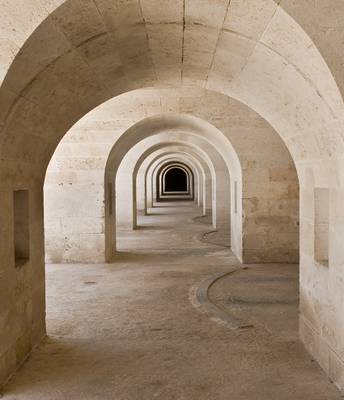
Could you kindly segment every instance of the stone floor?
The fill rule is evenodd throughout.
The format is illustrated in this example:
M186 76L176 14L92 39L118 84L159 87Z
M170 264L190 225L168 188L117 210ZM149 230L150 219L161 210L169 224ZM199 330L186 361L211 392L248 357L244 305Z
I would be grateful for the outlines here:
M140 228L134 232L122 233L119 239L120 254L115 264L101 265L47 265L47 320L49 336L6 387L4 398L10 400L111 400L262 400L333 400L343 398L318 366L304 350L297 338L297 269L295 265L250 266L243 270L229 249L199 240L203 233L212 229L193 221L200 211L189 204L165 204L160 208L152 208L150 215L139 219ZM205 278L217 273L237 270L216 282L209 289L209 298L219 308L247 322L248 328L233 331L193 305L193 293Z
M214 244L225 247L230 247L230 229L224 229L223 227L215 229L211 226L212 222L212 218L211 215L202 216L197 216L193 218L193 222L200 223L208 226L208 230L204 232L200 235L200 240L207 243Z

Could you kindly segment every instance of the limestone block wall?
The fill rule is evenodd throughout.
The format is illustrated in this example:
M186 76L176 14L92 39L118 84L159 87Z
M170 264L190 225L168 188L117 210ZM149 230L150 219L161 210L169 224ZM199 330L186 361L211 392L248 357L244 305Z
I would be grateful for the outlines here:
M45 246L46 262L57 263L88 262L105 262L104 195L104 171L106 163L106 156L113 143L118 137L115 126L107 121L98 121L86 129L81 126L77 129L69 132L58 147L49 165L44 186Z
M248 262L256 262L262 259L274 261L278 258L281 260L284 258L286 262L293 262L297 263L299 260L299 248L298 244L299 232L299 216L298 211L299 195L297 178L295 172L294 166L287 162L284 168L267 168L263 173L259 173L260 176L265 175L267 190L262 189L260 197L256 195L258 191L253 195L243 199L244 220L243 224L244 238L243 236L244 259ZM253 170L244 176L246 180L252 179L252 184L260 185L261 181L257 182L255 173L257 172ZM277 236L281 240L276 240Z
M267 262L273 262L278 259L282 262L299 262L299 184L295 166L285 146L272 131L266 132L260 122L256 120L254 144L252 148L252 139L250 130L241 129L240 143L235 135L230 136L232 142L242 156L243 178L243 258L247 263L258 262L263 259ZM267 157L267 151L271 154Z
M21 178L16 185L11 187L5 178L2 182L2 188L0 192L0 249L1 253L0 262L0 387L13 371L25 361L32 348L38 344L45 336L45 273L43 256L44 252L44 242L41 233L43 229L43 194L41 184L35 184L35 176L27 168L22 170ZM23 237L18 236L27 228L28 238L28 245L25 256L21 253L18 259L17 245L22 242ZM20 218L19 230L16 229L12 219L17 214L22 214L22 208L26 209L24 220ZM19 200L25 199L24 204L21 200L17 205L13 198L18 191L25 192L26 196L19 196Z
M342 335L344 328L343 298L344 288L342 276L344 262L343 253L340 249L343 243L343 228L344 224L343 197L344 193L341 187L343 180L344 163L335 163L332 167L332 185L328 188L327 181L327 175L324 163L318 163L317 168L313 171L307 162L303 162L298 166L301 184L300 199L301 233L301 262L303 267L300 272L300 336L306 347L336 384L340 387L344 387L344 361L343 357L344 339ZM317 228L320 222L328 233L323 236L323 240L319 243L317 239ZM316 258L320 245L323 253L321 259ZM322 201L319 202L318 190L322 192Z

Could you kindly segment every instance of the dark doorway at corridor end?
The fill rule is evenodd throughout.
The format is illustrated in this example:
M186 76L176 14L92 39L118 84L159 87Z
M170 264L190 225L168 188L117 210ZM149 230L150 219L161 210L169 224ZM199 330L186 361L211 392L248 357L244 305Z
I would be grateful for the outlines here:
M166 173L165 178L165 192L187 192L188 188L187 181L187 177L186 172L179 168L172 168Z

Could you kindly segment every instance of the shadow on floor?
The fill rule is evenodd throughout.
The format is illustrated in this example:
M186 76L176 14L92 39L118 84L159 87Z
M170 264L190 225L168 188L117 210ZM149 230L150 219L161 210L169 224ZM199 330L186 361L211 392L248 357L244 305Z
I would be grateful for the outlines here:
M153 225L139 225L134 229L137 230L154 230L156 231L169 230L173 229L173 226L169 226Z

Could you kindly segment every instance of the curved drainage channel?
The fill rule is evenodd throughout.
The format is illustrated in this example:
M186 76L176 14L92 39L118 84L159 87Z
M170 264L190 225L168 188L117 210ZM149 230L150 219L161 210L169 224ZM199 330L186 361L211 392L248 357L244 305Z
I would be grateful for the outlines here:
M195 289L193 289L191 296L191 301L193 305L205 312L212 315L215 319L225 323L232 330L252 328L255 327L251 324L248 324L231 315L227 313L210 301L209 296L209 291L212 286L220 279L228 275L230 275L242 269L243 268L239 268L228 272L224 272L218 273L207 278Z
M216 236L215 239L210 237L209 239L209 236L215 233L216 234L220 234L220 231L218 230L211 230L213 231L209 231L202 234L200 238L200 241L207 244L212 244L221 247L225 248L229 248L232 246L225 244L216 242ZM230 240L227 241L230 242Z
M228 245L224 245L213 240L210 240L206 237L210 234L219 232L217 230L213 230L211 231L204 232L200 233L196 233L198 234L194 235L194 239L202 243L207 245L211 245L218 246L218 247L230 249L231 247Z

